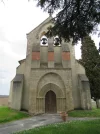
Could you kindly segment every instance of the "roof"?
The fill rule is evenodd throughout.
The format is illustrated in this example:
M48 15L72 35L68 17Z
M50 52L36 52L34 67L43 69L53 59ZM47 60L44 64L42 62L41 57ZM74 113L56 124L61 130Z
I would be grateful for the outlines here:
M23 79L24 75L22 74L16 74L15 78L12 80L15 82L21 82Z
M86 75L84 74L78 74L79 77L81 81L89 81Z
M19 61L18 60L19 64L23 63L26 59L23 59Z

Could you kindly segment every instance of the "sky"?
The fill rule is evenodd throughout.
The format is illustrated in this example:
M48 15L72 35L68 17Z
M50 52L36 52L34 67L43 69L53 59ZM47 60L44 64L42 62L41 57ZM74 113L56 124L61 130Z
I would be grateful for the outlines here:
M31 1L25 0L2 0L5 2L0 2L0 95L7 95L9 94L10 86L10 82L14 77L16 72L16 68L19 64L18 61L26 57L26 51L27 43L26 34L30 32L32 30L42 22L49 16L48 13L44 12L40 8L36 6L36 1L34 0L29 0ZM80 51L80 42L76 47L75 45L76 58L79 59L81 54ZM97 36L98 35L91 36L93 37L91 38L94 39L95 43L97 46L98 48L98 44L100 40Z

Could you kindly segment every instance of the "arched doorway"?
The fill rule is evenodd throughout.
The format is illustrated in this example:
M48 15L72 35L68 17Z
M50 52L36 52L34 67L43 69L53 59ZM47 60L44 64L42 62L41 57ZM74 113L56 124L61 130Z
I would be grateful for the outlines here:
M56 94L52 91L51 90L47 92L45 96L45 113L56 113L57 111L56 98Z

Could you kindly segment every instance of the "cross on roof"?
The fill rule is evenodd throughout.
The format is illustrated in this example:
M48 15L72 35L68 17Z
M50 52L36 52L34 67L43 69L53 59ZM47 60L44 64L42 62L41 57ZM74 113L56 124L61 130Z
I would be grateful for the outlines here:
M54 11L50 8L48 11L50 17L51 15L52 17L53 12Z

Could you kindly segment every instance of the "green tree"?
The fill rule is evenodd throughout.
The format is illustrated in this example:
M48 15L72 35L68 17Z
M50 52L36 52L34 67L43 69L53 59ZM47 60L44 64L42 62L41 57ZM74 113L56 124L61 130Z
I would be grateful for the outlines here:
M71 37L75 43L79 38L82 38L86 36L87 35L89 35L95 26L100 23L100 0L37 0L37 5L44 9L46 11L50 8L54 11L60 9L60 11L54 19L54 27L52 27L48 33L48 35L58 35L62 38L69 41Z
M89 80L91 93L91 97L94 98L95 102L96 100L97 107L100 107L99 101L100 97L100 56L98 51L93 40L92 41L91 37L87 36L83 38L82 43L81 49L82 55L82 59L80 60L81 64L85 67L86 74Z

